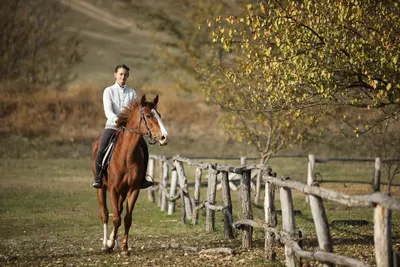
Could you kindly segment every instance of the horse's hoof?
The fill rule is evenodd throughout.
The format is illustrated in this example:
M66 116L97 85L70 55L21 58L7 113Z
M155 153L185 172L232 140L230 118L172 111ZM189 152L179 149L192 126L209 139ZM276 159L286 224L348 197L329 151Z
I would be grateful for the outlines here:
M104 253L110 253L111 251L111 249L109 248L104 248L103 246L102 251Z
M129 256L130 255L130 251L129 250L127 251L123 251L122 250L121 255L125 256Z
M112 248L114 245L114 240L107 240L107 246L108 248Z

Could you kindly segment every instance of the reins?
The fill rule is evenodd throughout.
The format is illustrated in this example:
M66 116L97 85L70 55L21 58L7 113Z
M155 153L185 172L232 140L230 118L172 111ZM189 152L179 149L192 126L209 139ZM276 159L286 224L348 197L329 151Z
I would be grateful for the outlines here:
M143 113L143 109L146 107L141 107L143 108L139 109L140 115L140 120L139 122L137 131L133 129L129 128L125 126L121 126L122 129L140 135L144 137L151 137L152 135L152 134L149 128L146 120ZM140 132L140 126L142 122L143 120L147 131L147 133L144 133L144 134ZM149 143L150 145L154 145L157 141L150 138Z

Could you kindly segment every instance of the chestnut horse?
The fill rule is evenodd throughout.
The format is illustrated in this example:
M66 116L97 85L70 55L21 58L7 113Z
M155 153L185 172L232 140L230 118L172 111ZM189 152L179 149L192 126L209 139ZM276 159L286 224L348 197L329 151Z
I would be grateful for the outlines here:
M125 230L121 247L123 252L128 252L128 235L132 220L132 212L139 195L141 182L145 175L143 152L138 141L145 136L149 137L154 143L158 141L160 145L166 145L168 141L168 134L161 120L161 116L156 109L158 101L158 94L152 102L147 102L144 94L140 101L132 100L126 108L118 115L117 126L122 129L116 134L118 134L111 160L109 164L108 169L103 178L103 187L97 190L97 196L100 207L100 213L104 231L103 245L102 250L107 251L119 248L117 237L118 228L120 227L124 201L127 199L124 221ZM110 196L110 203L112 207L114 228L108 240L108 221L109 213L107 207L106 196L107 190ZM99 136L92 145L92 160L91 164L93 173L95 174L95 160L99 144Z

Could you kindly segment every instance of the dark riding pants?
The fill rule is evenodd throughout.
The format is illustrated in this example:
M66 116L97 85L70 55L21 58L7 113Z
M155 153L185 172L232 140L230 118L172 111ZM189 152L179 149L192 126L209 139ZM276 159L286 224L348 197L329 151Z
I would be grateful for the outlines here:
M117 130L111 129L105 129L101 136L99 144L99 148L96 157L96 176L98 176L101 170L103 158L105 154L105 150L110 140L113 135ZM148 148L146 143L143 137L141 137L139 141L140 142L140 146L143 152L144 156L144 166L147 173L147 168L149 157Z

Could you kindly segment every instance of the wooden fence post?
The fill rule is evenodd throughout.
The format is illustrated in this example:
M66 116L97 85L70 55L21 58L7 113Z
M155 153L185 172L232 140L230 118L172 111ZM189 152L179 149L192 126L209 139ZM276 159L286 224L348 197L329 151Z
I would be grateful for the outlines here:
M215 205L216 194L217 180L217 175L216 164L209 164L208 174L209 172L208 179L207 198L207 202L212 205ZM206 230L207 232L211 232L215 230L215 211L210 209L206 208Z
M265 220L266 224L270 227L274 227L275 228L277 224L277 216L275 210L275 185L269 182L266 182L265 187L264 210L265 216ZM275 253L273 248L274 244L274 235L270 232L266 231L265 234L265 258L268 260L274 261L275 259ZM274 173L273 177L276 177L276 173ZM266 174L271 176L271 173Z
M178 176L179 185L183 193L182 195L183 197L185 212L186 217L191 219L192 217L192 203L191 203L189 191L187 185L187 179L184 171L183 164L182 162L178 161L174 161Z
M309 201L310 205L317 236L320 249L324 252L333 252L332 238L331 237L327 216L325 211L322 198L317 196L309 195ZM323 267L330 267L335 265L328 263L323 263Z
M240 158L240 164L241 166L245 166L247 162L247 157L243 156Z
M374 175L373 190L375 192L379 192L380 190L381 171L381 160L380 158L376 158L375 161L375 171Z
M177 189L177 185L178 175L175 167L172 169L171 178L170 193L170 197L174 197L176 193ZM173 215L173 214L175 211L175 206L176 202L175 200L173 201L169 201L168 206L168 215Z
M162 197L162 190L161 186L162 186L163 173L163 169L164 163L163 165L163 160L159 160L159 172L160 170L159 177L160 177L159 180L159 186L160 184L158 192L158 199L157 197L158 201L157 206L160 207L161 207Z
M392 248L391 241L391 210L384 208L380 204L376 204L374 211L374 234L375 250L376 262L378 267L388 267L392 266L393 258ZM381 159L376 157L375 162L375 169L373 187L373 192L380 192L381 167Z
M220 173L221 175L222 195L224 207L226 207L226 208L231 215L232 213L232 204L228 176L228 172L225 172L225 171ZM234 238L233 233L232 224L231 226L229 218L227 214L225 214L224 219L224 236L227 238L232 239Z
M194 199L194 203L195 207L194 208L198 206L200 203L201 182L202 174L202 169L200 168L196 168L195 179ZM196 209L193 215L192 221L194 225L198 223L199 214L200 210Z
M241 198L242 206L242 214L244 219L248 219L252 220L253 218L251 202L251 171L249 170L244 170L242 174L240 194ZM252 245L252 237L253 227L245 225L244 225L242 229L242 248L250 248Z
M308 156L308 164L307 181L307 185L312 185L315 181L315 175L314 171L315 165L315 159L314 155L310 154ZM309 203L309 195L306 195L306 202Z
M247 157L243 156L240 159L240 163L242 167L245 167L247 163ZM255 189L256 191L256 185L251 181L252 177L251 172L250 173L250 184L251 188Z
M148 167L148 172L147 172L150 177L154 180L155 168L155 159L149 158ZM152 186L147 189L148 196L148 200L153 203L155 202L155 193L154 186Z
M393 252L392 254L391 235L391 219L392 215L391 210L383 207L379 204L376 204L376 207L374 209L374 232L375 254L377 267L392 267L392 258Z
M186 209L185 205L186 205L184 198L184 194L183 190L180 191L181 207L181 220L182 224L186 224Z
M295 221L293 205L291 189L286 187L281 187L280 190L280 196L282 215L282 228L285 232L291 236L293 236L295 232ZM286 266L290 267L294 267L296 266L295 259L295 255L293 251L289 246L285 245Z
M164 161L163 166L163 172L162 179L160 185L160 189L162 189L161 194L161 200L160 211L166 211L167 207L167 197L166 192L168 183L169 173L169 167L167 161Z
M255 191L254 203L257 205L259 204L260 200L261 193L260 195L261 187L261 180L262 172L261 170L257 170L258 174L257 172L256 179L255 189L256 193Z

